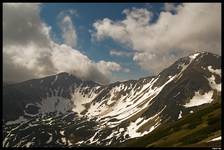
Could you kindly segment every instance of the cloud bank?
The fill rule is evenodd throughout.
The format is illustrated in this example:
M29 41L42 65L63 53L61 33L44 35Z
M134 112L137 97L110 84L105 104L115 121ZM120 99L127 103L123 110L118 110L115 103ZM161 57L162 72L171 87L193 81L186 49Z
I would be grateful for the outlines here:
M115 62L106 61L102 60L98 62L93 61L79 51L72 48L76 46L77 38L75 28L70 17L65 15L62 19L60 26L62 30L65 43L61 44L55 43L50 36L51 28L44 23L39 16L40 10L40 4L22 4L4 3L3 6L3 82L17 82L33 78L42 77L44 76L61 72L68 72L73 74L82 79L89 80L93 80L104 84L110 82L110 77L113 71L121 71L125 69Z
M118 20L114 21L108 18L96 21L93 25L95 31L92 36L99 41L109 37L118 42L121 43L134 50L133 60L139 64L144 69L157 73L172 63L177 59L190 53L197 51L208 51L219 54L221 53L221 4L215 3L211 4L201 3L184 3L184 4L176 6L172 4L164 4L164 11L161 11L157 20L152 22L153 12L143 8L139 8L125 9L122 13L126 17L122 20ZM175 10L175 13L170 12Z

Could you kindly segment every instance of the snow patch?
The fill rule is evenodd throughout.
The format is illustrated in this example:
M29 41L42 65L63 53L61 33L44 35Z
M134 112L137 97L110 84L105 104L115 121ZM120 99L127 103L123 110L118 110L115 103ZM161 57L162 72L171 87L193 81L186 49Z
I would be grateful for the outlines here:
M33 114L27 113L26 110L24 110L24 114L25 116L34 117L38 115L40 113ZM26 109L30 106L35 106L36 108L36 105L31 103L30 103L26 105L25 108Z
M131 138L140 137L141 135L141 133L136 131L140 126L136 125L138 124L144 119L142 118L138 118L135 122L131 122L129 126L127 127L127 131L129 135Z
M25 147L30 147L33 143L34 142L30 142L26 143Z
M220 76L221 76L221 69L213 69L212 66L208 66L208 70L212 73L216 74Z
M66 145L66 141L65 137L62 137L61 139L64 145L65 143Z
M152 125L148 131L144 131L143 133L137 131L140 127L149 121L153 119L163 112L166 107L165 105L162 110L161 108L161 110L158 113L151 117L147 119L143 120L145 118L138 118L135 122L131 122L129 126L128 126L126 131L125 134L127 134L131 137L130 138L140 137L151 132L157 127L160 125L160 121L156 122L153 126Z
M189 56L191 60L195 59L200 53L196 53L194 54Z
M210 92L206 93L203 95L200 94L198 90L190 101L183 106L188 107L198 106L203 104L210 103L214 100L212 99L213 93L213 91L208 91Z
M60 131L60 134L64 136L64 131Z
M79 144L79 145L85 142L86 141L80 141L75 144Z
M35 106L35 104L31 103L28 103L28 105L27 103L25 107L26 109L30 106Z
M183 73L188 67L192 62L200 53L195 53L197 54L194 54L190 56L189 55L190 61L188 64L181 63L183 64L178 64L178 68L181 67L182 67L181 71L179 72L177 76L178 76L178 79L180 79L180 78L183 74Z
M34 117L38 115L40 113L35 114L31 114L27 113L24 109L24 114L25 116Z
M206 70L206 68L202 66L200 67L204 70Z
M24 116L20 116L19 118L13 121L10 121L6 122L6 125L18 124L23 122L27 122L28 121L25 117L24 119Z
M183 118L182 117L182 111L180 111L178 118L179 119Z
M94 139L96 136L100 131L99 129L93 136L89 139L90 143L91 144L98 141L97 138L95 141Z
M107 139L106 137L105 140L113 138L115 133L113 130L112 132L108 137L107 135Z
M95 93L96 88L91 89L90 93L89 91L88 94L84 94L83 88L79 87L77 88L76 88L72 96L72 100L75 107L72 109L73 111L78 113L80 116L82 111L83 112L86 109L84 105L85 104L89 103L99 94ZM90 87L86 87L87 90ZM98 86L97 88L99 88Z
M52 112L56 112L58 116L60 113L64 114L70 110L72 110L73 106L70 100L70 99L65 98L57 96L51 96L53 97L49 97L42 99L41 103L37 105L40 109L39 110L39 114L40 112L43 116L44 115L48 114Z
M50 133L48 133L50 137L49 137L48 141L46 141L47 144L51 142L53 138L52 134Z
M181 93L179 92L174 96L172 97L176 97Z
M221 140L221 136L220 136L216 138L214 138L208 142L212 141L216 141Z
M70 140L68 140L68 146L72 146L72 144Z
M209 78L206 79L209 81L209 84L212 89L218 90L216 91L221 92L221 83L219 84L218 85L215 81L215 76L213 75Z
M119 131L119 132L123 132L124 130L124 128L120 128Z
M104 126L104 124L111 128L118 126L120 123L130 118L151 105L151 100L153 100L161 91L168 83L175 79L177 75L173 75L175 76L170 77L170 79L161 86L152 88L154 84L159 78L159 76L148 81L148 83L147 83L142 86L138 86L139 85L138 83L134 85L133 86L132 90L131 90L126 94L121 96L116 102L113 106L109 107L104 103L111 98L109 98L104 99L100 102L99 102L92 104L91 105L88 111L87 115L92 116L98 116L98 121L100 121ZM119 121L114 121L112 122L107 119L107 117L116 119ZM139 88L135 88L137 85L138 87Z

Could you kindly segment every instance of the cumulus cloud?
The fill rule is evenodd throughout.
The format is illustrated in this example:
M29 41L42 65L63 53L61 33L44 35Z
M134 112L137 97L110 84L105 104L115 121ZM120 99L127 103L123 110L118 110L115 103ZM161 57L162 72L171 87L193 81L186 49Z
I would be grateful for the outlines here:
M120 71L124 69L118 64L116 62L104 61L95 62L91 60L85 55L79 51L71 47L70 43L60 44L56 43L52 40L50 36L51 28L44 23L40 18L39 14L40 8L40 4L17 4L9 3L11 4L4 3L3 6L3 82L16 82L26 80L33 78L40 77L65 71L73 74L83 79L88 80L93 80L102 83L107 83L110 81L110 77L113 71ZM63 21L71 23L69 18L64 17Z
M126 9L122 12L126 17L122 20L118 20L114 21L108 18L96 21L92 26L96 29L92 36L96 38L99 41L107 38L111 38L116 41L126 45L134 50L133 60L137 62L141 67L147 70L156 72L157 73L172 63L177 59L190 53L197 51L208 51L219 54L221 53L221 4L215 3L211 4L201 3L186 3L177 6L165 4L165 11L161 11L157 20L153 23L152 20L153 12L143 8L138 8ZM175 14L171 13L172 9L176 11Z
M52 58L52 60L57 71L58 70L62 70L66 72L69 72L85 80L89 80L89 79L102 83L106 83L110 82L111 72L116 71L120 71L124 69L119 64L115 62L105 61L102 60L98 62L91 61L88 57L81 53L77 50L73 49L65 44L59 45L55 43L54 44L54 52Z
M110 49L110 55L113 56L122 56L129 57L133 55L133 53L131 52L124 51L112 49L111 51Z
M77 35L76 30L71 19L71 17L66 15L67 16L64 16L61 20L60 25L62 32L62 36L64 40L65 44L66 44L72 47L76 47L77 45Z

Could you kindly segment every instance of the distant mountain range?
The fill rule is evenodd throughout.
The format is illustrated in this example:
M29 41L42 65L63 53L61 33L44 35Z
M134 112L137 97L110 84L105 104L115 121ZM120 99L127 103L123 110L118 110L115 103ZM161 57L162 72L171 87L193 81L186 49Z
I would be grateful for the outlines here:
M3 147L46 147L101 146L161 146L198 146L215 146L208 141L221 135L221 108L220 104L221 98L221 56L206 52L198 52L178 60L173 64L155 76L151 76L139 79L113 83L108 85L101 85L92 81L84 81L71 74L65 73L61 73L43 78L30 80L20 83L7 85L3 86ZM221 144L220 141L215 141L216 146ZM196 140L188 141L193 137L197 137ZM211 132L205 132L211 127ZM181 134L176 136L174 133Z

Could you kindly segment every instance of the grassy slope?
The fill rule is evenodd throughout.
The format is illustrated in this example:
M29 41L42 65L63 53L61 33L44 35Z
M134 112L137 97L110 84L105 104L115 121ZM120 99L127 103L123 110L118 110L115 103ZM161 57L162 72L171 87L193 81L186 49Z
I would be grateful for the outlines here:
M131 139L127 141L120 146L124 147L186 147L198 147L196 146L203 147L221 147L221 141L215 142L206 142L212 139L221 135L221 105L219 101L192 114L189 114L177 121L172 123L162 125L149 134L144 136L140 138Z

